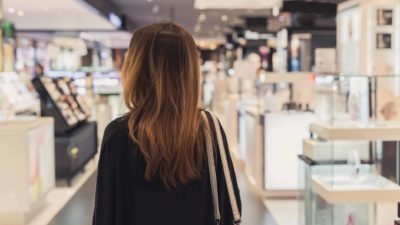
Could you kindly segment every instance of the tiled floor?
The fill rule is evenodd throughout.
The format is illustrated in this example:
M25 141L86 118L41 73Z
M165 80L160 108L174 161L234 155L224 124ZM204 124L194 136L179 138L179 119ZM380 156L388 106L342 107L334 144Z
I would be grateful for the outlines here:
M94 193L96 181L96 174L93 174L86 182L76 194L48 225L91 225L94 199ZM243 175L239 173L238 176L243 206L243 225L277 225L269 212L266 208L262 200L251 192Z

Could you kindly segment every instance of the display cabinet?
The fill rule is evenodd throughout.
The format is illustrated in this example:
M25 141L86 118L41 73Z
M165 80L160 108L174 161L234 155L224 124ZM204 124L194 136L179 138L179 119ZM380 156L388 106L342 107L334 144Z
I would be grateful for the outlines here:
M0 225L21 224L27 224L29 220L45 206L47 194L55 187L55 172L54 135L54 123L52 118L44 117L16 117L16 118L0 121L0 178L1 182L0 189Z
M399 13L400 0L349 0L338 3L337 18L337 47L339 71L348 74L375 74L381 75L400 74L400 69L398 59L400 55L399 46L400 24Z
M298 164L297 155L301 153L302 140L309 136L308 125L316 119L312 110L313 100L314 76L310 73L288 73L284 74L272 73L267 73L264 78L260 79L257 85L257 95L252 100L248 99L239 101L238 112L239 153L244 160L246 175L255 188L268 197L292 197L297 195L299 189L298 172ZM299 89L308 89L311 93L306 92L300 93Z
M303 140L303 153L300 157L301 161L301 181L300 185L302 188L300 213L305 215L300 224L337 225L341 224L352 225L392 224L397 202L400 197L399 172L400 124L398 113L400 109L399 101L400 97L400 77L392 76L336 76L316 77L316 108L317 122L310 124L310 139Z
M97 126L96 122L89 122L88 119L90 116L91 110L82 96L77 93L76 87L70 78L65 78L61 77L57 78L42 77L33 79L32 82L40 96L42 107L42 116L53 117L55 124L54 128L55 134L55 142L56 174L57 178L66 178L70 183L75 174L82 170L88 161L96 155L98 143L97 130Z
M257 92L261 109L267 112L277 112L290 110L303 111L312 111L314 107L314 74L307 72L292 72L283 74L277 73L266 73L260 76L257 82Z

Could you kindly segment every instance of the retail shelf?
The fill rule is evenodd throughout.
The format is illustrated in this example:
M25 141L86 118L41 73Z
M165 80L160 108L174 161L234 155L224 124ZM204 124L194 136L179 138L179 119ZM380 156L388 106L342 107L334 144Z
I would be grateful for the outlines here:
M312 123L310 127L311 131L316 134L321 138L328 140L362 140L379 141L377 140L386 141L396 141L400 140L400 124L398 123L382 124L362 126L336 126L325 123Z
M361 160L369 160L369 142L364 141L360 142L348 141L338 141L334 142L330 141L320 141L312 139L303 139L303 154L309 158L315 161L321 161L328 162L334 160L342 160L346 161L348 158L350 152L355 150L359 153Z
M397 202L400 197L400 186L393 182L379 175L369 175L365 176L362 176L357 179L354 179L349 176L348 177L342 176L337 176L333 178L316 176L312 176L312 183L313 191L328 202L333 204L348 203L392 203Z

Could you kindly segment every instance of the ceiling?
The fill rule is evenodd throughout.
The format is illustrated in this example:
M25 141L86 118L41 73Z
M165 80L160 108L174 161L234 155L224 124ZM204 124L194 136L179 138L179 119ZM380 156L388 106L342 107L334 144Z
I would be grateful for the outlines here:
M282 1L283 0L231 0L227 1L209 0L195 0L194 3L194 7L198 9L263 9L272 8L275 6L279 5Z
M134 27L141 26L151 23L160 21L173 20L179 23L193 34L197 38L221 37L229 30L231 26L239 25L243 25L244 22L242 18L244 16L266 16L271 14L271 9L246 9L236 10L220 9L216 10L212 9L199 10L194 8L194 0L112 0L118 7L130 20L134 22Z
M277 5L281 0L102 0L98 2L105 1L109 1L117 6L121 14L126 16L130 22L129 33L136 27L160 21L173 20L179 23L194 35L196 40L201 41L217 40L223 42L226 33L228 33L236 26L243 26L245 22L244 18L253 17L263 17L272 16L273 12L272 7ZM15 23L17 30L34 31L112 31L116 29L105 16L88 4L83 0L3 0L3 5L5 18ZM122 40L112 41L116 38L111 38L109 33L104 33L104 35L87 35L90 37L103 40L106 36L107 42L118 44ZM344 0L284 0L287 1L309 1L330 2L337 3ZM131 35L124 33L122 36L125 44ZM114 36L121 36L119 33Z
M229 32L232 27L239 25L244 25L244 17L263 17L272 16L274 6L279 6L282 0L112 0L115 4L130 21L133 21L133 28L155 22L169 20L173 20L179 23L192 33L195 38L223 37L225 33ZM336 3L344 1L342 0L286 0L285 1L323 2Z
M80 0L2 0L5 19L12 21L15 25L17 30L45 30L54 31L72 30L76 31L83 30L115 30L116 28L104 17L95 9L91 6Z

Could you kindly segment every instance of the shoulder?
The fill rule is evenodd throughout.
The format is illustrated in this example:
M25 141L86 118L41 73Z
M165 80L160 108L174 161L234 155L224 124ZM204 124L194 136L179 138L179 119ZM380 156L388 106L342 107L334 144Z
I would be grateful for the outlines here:
M129 132L128 127L127 120L125 116L120 116L122 117L119 117L110 122L106 127L104 131L103 140L103 142L109 142L113 140L114 139L124 138L128 138L129 136Z
M118 161L124 158L131 153L131 151L135 146L132 142L129 136L129 132L128 125L126 118L122 116L110 122L105 129L102 142L101 151L101 155L105 159L113 161Z

